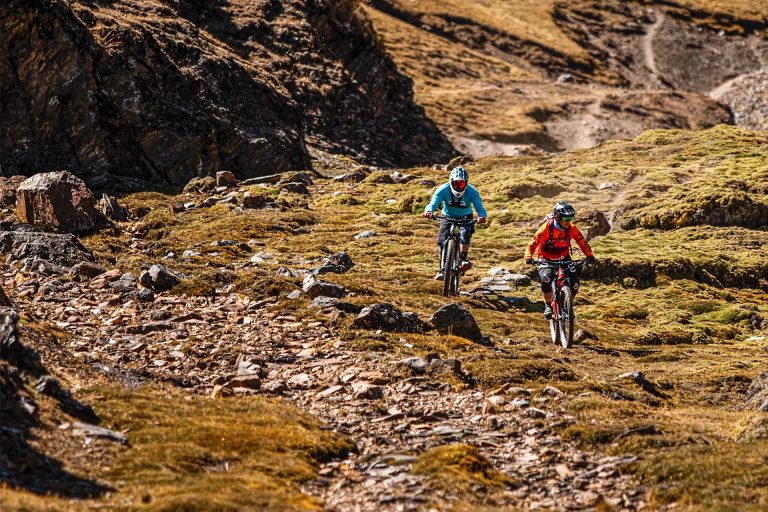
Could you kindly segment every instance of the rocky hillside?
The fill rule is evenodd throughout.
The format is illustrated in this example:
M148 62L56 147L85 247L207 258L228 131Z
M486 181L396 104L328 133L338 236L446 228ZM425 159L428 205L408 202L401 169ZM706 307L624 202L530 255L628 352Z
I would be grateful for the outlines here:
M383 165L411 165L449 158L455 150L413 101L410 81L399 73L391 59L383 52L371 26L354 1L305 0L277 1L215 1L128 0L119 2L46 0L12 1L0 5L0 166L5 176L69 169L96 187L163 185L183 185L192 177L229 169L242 178L310 167L310 151L344 153L364 162Z
M768 158L766 133L723 126L700 132L653 130L634 139L556 155L488 158L469 165L470 179L484 196L491 223L476 233L471 254L476 266L464 277L461 296L447 301L434 280L436 225L418 215L446 171L421 168L403 170L337 169L333 179L316 173L288 173L238 183L229 176L193 181L182 194L139 193L119 199L128 218L80 239L3 223L0 248L10 260L2 283L20 316L21 341L38 360L37 367L0 355L0 393L13 407L0 413L0 434L34 450L37 458L0 451L0 506L5 510L81 510L84 504L109 510L231 509L294 510L503 510L588 508L616 510L724 508L767 504L762 455L768 447L764 414L768 397L766 341ZM554 202L565 198L577 205L577 223L589 235L599 263L587 272L577 299L578 344L568 351L551 345L535 274L521 262L524 245ZM92 407L96 417L82 419L45 393L40 366L82 407ZM59 469L50 482L84 481L83 486L35 487L36 460Z
M754 129L764 128L765 69L768 65L768 10L761 2L734 0L719 2L696 0L658 2L523 0L485 2L374 0L368 10L376 28L401 69L414 80L417 100L460 150L476 155L525 153L527 144L549 151L593 146L608 139L635 137L648 128L703 129L723 122Z

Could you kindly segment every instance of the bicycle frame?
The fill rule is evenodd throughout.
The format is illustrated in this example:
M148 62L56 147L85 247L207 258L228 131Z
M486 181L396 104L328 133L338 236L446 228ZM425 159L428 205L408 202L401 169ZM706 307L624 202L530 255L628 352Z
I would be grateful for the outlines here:
M443 269L445 274L444 281L444 294L445 296L458 294L458 286L459 276L463 274L459 267L459 257L461 241L460 238L461 227L474 225L477 221L467 218L453 218L449 217L433 216L431 219L449 223L450 227L447 237L443 242L440 265ZM453 254L447 254L446 247L452 245L448 242L453 241ZM450 260L450 265L446 264Z

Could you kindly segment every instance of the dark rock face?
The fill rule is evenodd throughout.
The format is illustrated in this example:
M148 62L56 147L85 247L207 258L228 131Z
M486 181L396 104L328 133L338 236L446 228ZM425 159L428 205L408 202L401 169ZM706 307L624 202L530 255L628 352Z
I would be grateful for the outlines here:
M392 60L380 49L374 31L350 1L315 0L206 2L199 0L176 2L153 0L101 3L55 0L11 0L0 5L0 130L0 165L6 175L63 169L73 172L98 188L145 188L149 183L183 185L193 178L227 168L243 178L311 167L307 145L350 153L360 159L382 164L405 164L440 159L454 150L413 101L411 81L399 74Z
M430 321L434 329L443 334L448 334L461 337L475 341L480 341L484 338L476 321L468 309L462 305L457 303L452 303L444 306L436 311L433 315Z
M376 330L380 329L385 331L396 332L418 332L422 330L422 322L415 313L408 312L404 313L396 307L388 303L382 303L378 304L374 304L363 309L354 322L354 326L365 329Z
M45 229L73 233L86 233L95 229L104 219L97 209L95 198L82 180L65 171L37 174L21 183L17 190L17 215L22 222Z

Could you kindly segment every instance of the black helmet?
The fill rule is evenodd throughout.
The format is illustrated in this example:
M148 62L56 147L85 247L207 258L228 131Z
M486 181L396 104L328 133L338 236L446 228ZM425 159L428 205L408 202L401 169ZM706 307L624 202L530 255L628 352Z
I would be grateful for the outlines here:
M576 215L576 211L570 203L566 202L558 202L555 206L553 211L555 219L559 219L563 217L573 217Z

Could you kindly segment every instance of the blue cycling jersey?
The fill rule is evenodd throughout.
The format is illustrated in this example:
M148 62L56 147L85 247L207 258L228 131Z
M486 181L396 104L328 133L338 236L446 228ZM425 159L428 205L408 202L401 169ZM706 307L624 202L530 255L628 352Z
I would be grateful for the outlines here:
M450 183L445 183L436 190L430 202L425 208L425 212L433 212L442 204L442 215L450 217L461 217L473 214L472 207L477 211L478 216L486 218L487 214L483 206L479 193L475 188L468 184L461 198L457 198L453 193L450 187Z

